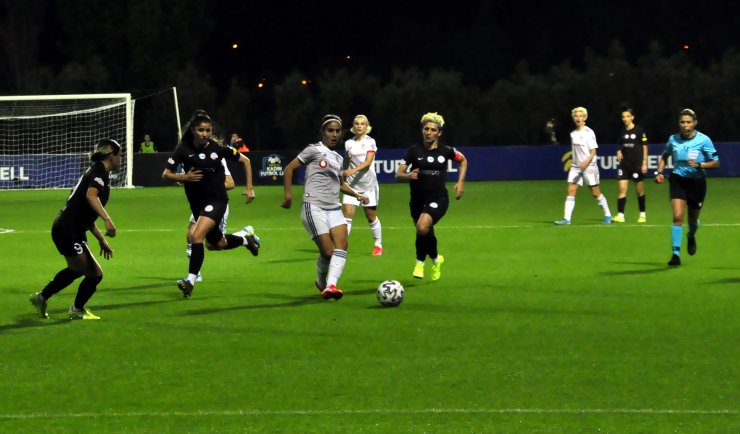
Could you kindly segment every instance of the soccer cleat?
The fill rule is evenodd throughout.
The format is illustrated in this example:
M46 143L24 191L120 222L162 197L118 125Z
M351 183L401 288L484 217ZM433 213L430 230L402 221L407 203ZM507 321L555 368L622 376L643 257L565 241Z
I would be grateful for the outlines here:
M255 234L254 229L251 225L247 225L240 231L234 234L240 236L244 237L247 241L247 245L245 246L250 252L254 256L258 256L261 245L261 241L259 237Z
M439 280L441 277L441 267L444 262L444 258L441 254L437 258L437 262L432 264L432 275L431 277L433 281Z
M418 279L422 279L424 276L424 263L422 262L417 261L413 271L413 277Z
M49 317L47 310L47 304L46 299L42 301L40 293L32 293L29 298L30 302L36 307L39 318L45 319Z
M673 254L671 259L668 263L669 266L680 266L681 264L681 260L679 255L675 254Z
M557 225L570 225L571 223L571 221L567 219L563 218L563 219L558 220L554 222L556 226Z
M647 219L646 221L646 216L642 215L638 218L637 222L640 223L646 223Z
M613 218L613 220L614 222L623 223L625 222L625 219L623 215L618 215Z
M321 294L323 298L329 300L329 299L338 300L342 298L343 296L343 292L338 288L334 285L328 285L322 292L322 294Z
M695 236L688 236L687 250L688 254L692 256L696 254L697 248L696 240Z
M183 295L183 298L190 298L192 294L194 287L187 279L183 279L177 281L178 288L182 291Z
M603 221L604 224L611 224L613 220L612 216L604 216Z
M375 246L372 253L373 256L380 256L383 254L383 250L381 246Z
M75 320L81 319L84 320L100 320L99 316L93 314L89 309L85 308L81 310L76 310L73 305L69 310L68 314L70 319Z

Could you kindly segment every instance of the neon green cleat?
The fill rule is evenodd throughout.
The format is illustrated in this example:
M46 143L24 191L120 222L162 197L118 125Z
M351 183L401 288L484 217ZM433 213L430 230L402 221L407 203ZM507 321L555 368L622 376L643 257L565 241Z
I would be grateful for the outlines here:
M413 271L413 277L418 279L422 279L424 276L424 263L422 262L417 261L415 267Z
M646 223L647 219L646 221L646 217L645 215L641 215L638 219L637 222L640 223Z
M78 319L87 320L100 320L100 317L93 314L89 309L85 308L82 310L76 310L73 305L69 310L69 315L70 319L74 320Z
M437 258L437 262L432 264L432 280L435 281L440 279L441 277L441 267L444 262L444 258L441 254Z
M36 307L39 318L46 319L49 317L47 310L47 304L46 300L42 300L39 293L32 293L29 298L30 302Z
M624 216L620 214L620 215L615 216L613 219L614 222L623 223L625 222L625 220Z

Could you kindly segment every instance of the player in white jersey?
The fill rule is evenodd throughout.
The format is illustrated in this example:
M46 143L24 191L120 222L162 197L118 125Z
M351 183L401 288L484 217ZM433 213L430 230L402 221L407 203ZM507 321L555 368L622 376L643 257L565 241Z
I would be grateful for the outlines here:
M348 167L343 173L349 186L369 199L368 204L362 204L350 195L344 193L342 211L346 221L348 236L351 231L353 219L357 206L362 206L371 229L375 245L372 255L379 256L383 254L382 243L382 234L381 223L377 215L377 207L379 200L379 187L373 163L378 149L375 140L368 135L372 129L368 119L365 115L359 114L353 119L353 126L351 130L355 137L345 142L345 149Z
M301 166L305 166L305 181L301 216L304 227L318 247L319 253L316 264L318 278L315 283L325 299L339 300L343 295L337 284L346 263L348 240L347 226L339 202L339 192L354 196L359 202L367 203L369 199L348 186L342 175L343 157L333 150L339 143L342 133L342 121L337 115L326 115L322 120L320 131L322 141L308 146L284 168L284 185L285 197L281 204L283 208L290 209L292 202L292 193L293 173Z
M575 205L575 198L578 187L583 185L584 179L591 190L592 194L604 212L603 222L607 224L611 223L612 219L607 200L600 191L599 184L599 170L596 164L596 154L598 146L594 131L585 124L588 114L585 107L575 107L571 114L576 128L571 133L572 155L572 162L568 176L568 187L563 219L555 221L555 225L569 225Z

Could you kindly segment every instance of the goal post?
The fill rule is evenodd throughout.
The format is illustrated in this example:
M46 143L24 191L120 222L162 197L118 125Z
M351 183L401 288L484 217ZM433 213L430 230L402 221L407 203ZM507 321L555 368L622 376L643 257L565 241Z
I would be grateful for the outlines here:
M128 93L101 94L10 96L0 96L0 189L71 188L90 164L88 156L100 139L109 138L116 140L122 145L122 166L111 174L111 186L116 187L133 187L133 123L134 101Z

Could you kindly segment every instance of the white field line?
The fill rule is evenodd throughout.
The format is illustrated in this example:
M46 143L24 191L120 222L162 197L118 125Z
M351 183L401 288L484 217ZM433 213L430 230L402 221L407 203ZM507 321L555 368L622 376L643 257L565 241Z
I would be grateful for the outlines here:
M537 228L550 228L556 226L552 225L531 224L529 225L475 225L453 226L439 225L434 227L441 230L455 229L453 230L489 230L512 229ZM669 224L652 225L646 224L621 224L613 223L609 225L601 224L577 225L568 225L566 230L570 230L580 228L593 228L597 227L602 228L618 226L619 227L665 227ZM133 228L131 229L120 229L116 232L122 233L131 232L184 232L182 228L173 229L163 228L158 229L154 228ZM19 234L50 233L50 229L40 230L15 230L11 228L0 228L0 235L7 234ZM303 231L305 230L302 226L280 227L268 227L260 227L257 232L290 231ZM700 225L702 227L739 227L740 223L708 223ZM382 230L413 230L413 225L403 226L388 226L384 225ZM361 225L355 225L352 230L370 230L369 227L364 227Z
M34 413L0 414L0 420L14 419L18 420L41 419L100 418L174 417L246 416L321 416L379 414L403 414L408 415L447 414L582 414L633 415L736 415L740 414L740 409L671 409L649 408L502 408L476 409L454 408L402 409L387 409L317 410L263 410L251 409L229 410L218 410L187 412L178 411L170 412L111 412L55 413Z

